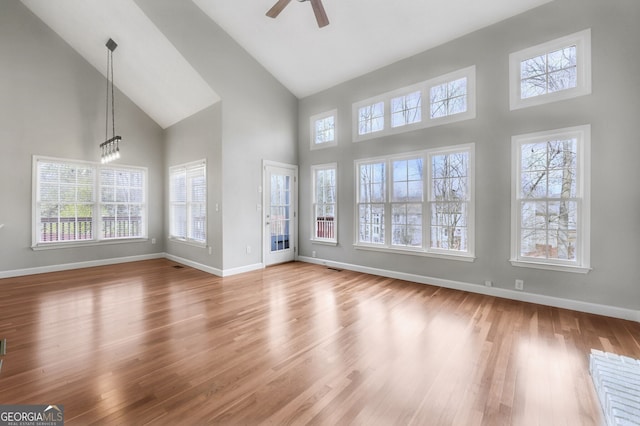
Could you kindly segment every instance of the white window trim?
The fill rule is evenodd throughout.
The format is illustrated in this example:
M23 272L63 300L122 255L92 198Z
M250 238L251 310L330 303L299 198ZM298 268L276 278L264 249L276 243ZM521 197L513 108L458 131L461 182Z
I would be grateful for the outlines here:
M326 163L328 164L311 165L311 192L312 196L311 203L311 236L310 240L314 243L318 243L335 246L338 242L338 223L339 219L338 200L339 180L337 163ZM334 231L334 238L318 238L315 234L315 227L316 215L315 210L317 194L316 193L316 171L321 170L326 170L329 169L334 169L336 174L336 185L335 192L336 200L335 204Z
M354 211L354 249L375 251L471 262L475 262L475 143L469 143L445 147L387 156L354 160L354 167L356 193ZM462 151L469 151L469 189L470 195L467 221L468 225L468 245L469 249L466 253L435 249L431 248L430 225L431 212L425 212L424 208L429 208L428 195L430 188L431 165L429 160L431 156L452 153ZM390 240L391 224L390 203L391 179L390 168L392 161L415 158L421 155L426 166L423 170L423 247L417 248L392 245ZM385 236L385 244L379 244L359 242L359 214L357 206L359 198L359 166L362 164L385 162Z
M202 159L169 167L169 227L168 238L170 241L182 243L201 248L206 248L208 245L208 203L205 198L205 241L194 240L188 236L188 222L187 225L187 236L183 238L171 235L171 181L171 176L172 170L180 169L184 169L188 171L190 167L204 164L205 176L208 192L208 184L207 163L206 159Z
M148 168L144 167L115 164L103 164L99 162L94 162L36 155L33 155L32 160L32 240L31 249L35 251L43 250L67 248L140 242L148 242ZM38 237L39 229L38 225L39 221L39 216L37 195L38 189L38 169L37 165L40 160L64 163L90 166L94 168L96 175L94 182L94 209L93 224L94 228L93 233L94 238L90 240L77 240L46 242L39 242ZM108 238L107 239L101 238L97 228L100 222L100 172L102 168L107 168L130 169L144 172L145 179L144 188L144 202L143 215L142 236L138 237Z
M411 131L419 129L472 119L476 118L476 67L473 65L419 83L401 88L357 102L352 104L352 142L358 142ZM430 89L445 82L456 80L463 77L467 77L467 111L462 113L454 114L436 118L431 118L430 109ZM417 91L421 91L421 121L395 127L391 127L391 99ZM359 124L358 120L360 108L378 102L384 102L384 128L380 131L359 135Z
M338 136L337 132L338 128L338 121L337 108L329 111L317 114L310 117L310 150L315 150L327 148L337 146L338 142ZM319 144L315 143L316 137L315 126L315 122L332 116L334 117L334 139L335 140Z
M510 110L514 110L559 101L590 94L591 90L591 30L587 29L509 54L510 106ZM520 65L522 61L572 45L576 45L576 73L577 83L575 88L568 89L521 99L521 92Z
M512 136L512 168L511 191L511 254L510 261L513 266L586 274L591 270L590 263L590 178L591 172L590 143L590 125L584 125L567 128ZM576 261L568 261L530 258L520 256L520 217L518 205L520 200L518 196L520 185L520 147L523 143L544 141L555 138L567 138L570 137L577 137L577 174L578 178L577 197L581 199L581 214L578 218L577 233L579 237L576 249L578 254Z

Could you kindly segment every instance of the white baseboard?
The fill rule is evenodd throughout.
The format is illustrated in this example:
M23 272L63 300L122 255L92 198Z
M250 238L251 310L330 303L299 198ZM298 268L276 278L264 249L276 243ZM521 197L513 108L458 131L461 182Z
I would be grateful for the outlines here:
M103 266L115 264L154 259L163 258L165 257L165 253L155 253L151 254L123 257L71 263L46 266L20 269L4 271L0 271L0 278L6 278L61 271L99 266Z
M266 267L263 263L255 263L257 264L245 265L245 266L228 269L223 270L223 275L221 276L225 277L253 271L263 269Z
M589 313L640 322L640 311L612 306L574 300L493 287L486 287L482 285L412 274L333 261L303 256L298 256L299 261L359 272L431 285L514 300Z
M166 253L163 254L165 258L187 266L189 266L202 271L221 277L223 276L223 271L219 269L183 258Z

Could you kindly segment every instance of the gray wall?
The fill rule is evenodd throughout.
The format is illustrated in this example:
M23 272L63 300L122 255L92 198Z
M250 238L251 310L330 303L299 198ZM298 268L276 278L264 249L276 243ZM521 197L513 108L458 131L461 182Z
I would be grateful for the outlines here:
M637 125L640 114L640 90L637 74L640 64L636 42L640 39L640 4L634 0L557 0L541 7L304 99L299 102L300 228L300 254L309 257L314 249L321 259L482 285L485 280L492 280L495 286L512 289L516 278L524 279L526 292L632 309L640 308L639 262L640 210L640 169L636 164L640 154ZM472 263L404 255L354 250L354 159L469 142L476 143L476 261ZM592 271L587 275L514 267L508 261L510 253L510 223L511 135L568 127L583 124L592 124L592 204L591 247ZM351 142L351 106L354 102L474 64L477 68L477 119L356 143ZM512 52L587 28L592 28L592 95L514 111L509 110L508 55ZM309 240L311 225L310 197L310 165L338 161L339 185L339 243L337 247L314 244ZM338 107L338 147L314 151L309 150L309 116Z
M1 1L0 7L0 168L3 177L0 181L0 223L6 224L0 231L0 271L6 271L36 267L148 254L162 251L164 213L163 202L163 130L121 93L116 91L116 117L117 131L125 138L121 148L123 157L118 163L122 164L149 167L149 237L158 237L158 244L143 242L38 251L31 250L32 156L37 155L92 161L98 161L100 154L98 146L104 139L105 78L18 1Z
M141 8L222 99L222 180L216 184L221 185L222 201L220 205L224 230L222 237L223 251L223 266L225 270L258 264L262 261L261 252L262 212L255 207L262 203L262 194L257 191L262 182L262 159L293 164L297 162L297 99L192 2L177 2L173 0L135 0ZM247 245L252 248L251 253L246 252Z
M218 103L166 129L165 134L165 160L164 169L168 171L169 167L203 159L207 160L207 241L211 248L211 255L207 248L199 247L168 239L165 241L166 253L217 269L222 269L222 218L220 212L216 210L215 205L221 203L222 177L222 166L221 155L222 149L221 126L221 104ZM167 237L170 231L168 204L164 223ZM165 200L169 200L169 183L167 174L164 181L165 187Z

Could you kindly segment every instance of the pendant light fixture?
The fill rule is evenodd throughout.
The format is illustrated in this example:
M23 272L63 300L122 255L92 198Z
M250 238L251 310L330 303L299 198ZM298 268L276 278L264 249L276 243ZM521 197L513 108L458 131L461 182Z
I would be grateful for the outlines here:
M117 136L115 132L115 118L114 95L113 72L113 52L118 45L110 38L106 44L107 49L107 71L106 75L107 85L106 108L105 133L105 142L100 144L101 154L101 163L107 163L120 158L120 153L119 144L122 140L121 136ZM108 135L109 125L109 99L111 99L111 118L112 136L110 139Z

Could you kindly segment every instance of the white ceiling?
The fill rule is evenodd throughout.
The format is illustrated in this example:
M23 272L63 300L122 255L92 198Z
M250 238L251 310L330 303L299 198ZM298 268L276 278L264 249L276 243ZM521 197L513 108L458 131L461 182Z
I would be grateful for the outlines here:
M275 20L264 15L277 0L192 0L295 95L301 98L413 55L545 3L550 0L321 0L331 24L319 30L309 2L292 1Z
M331 24L321 29L317 28L310 2L292 1L276 19L266 18L265 13L277 0L191 0L199 7L296 96L301 98L413 55L552 0L400 0L322 0ZM106 41L112 37L119 45L114 53L115 85L160 125L165 128L219 101L218 95L132 0L22 0L23 3L104 75L106 71Z
M106 42L111 38L119 45L113 53L114 69L114 85L126 95L162 127L166 128L217 102L219 97L162 33L132 0L21 0L24 4L106 77L107 53Z

